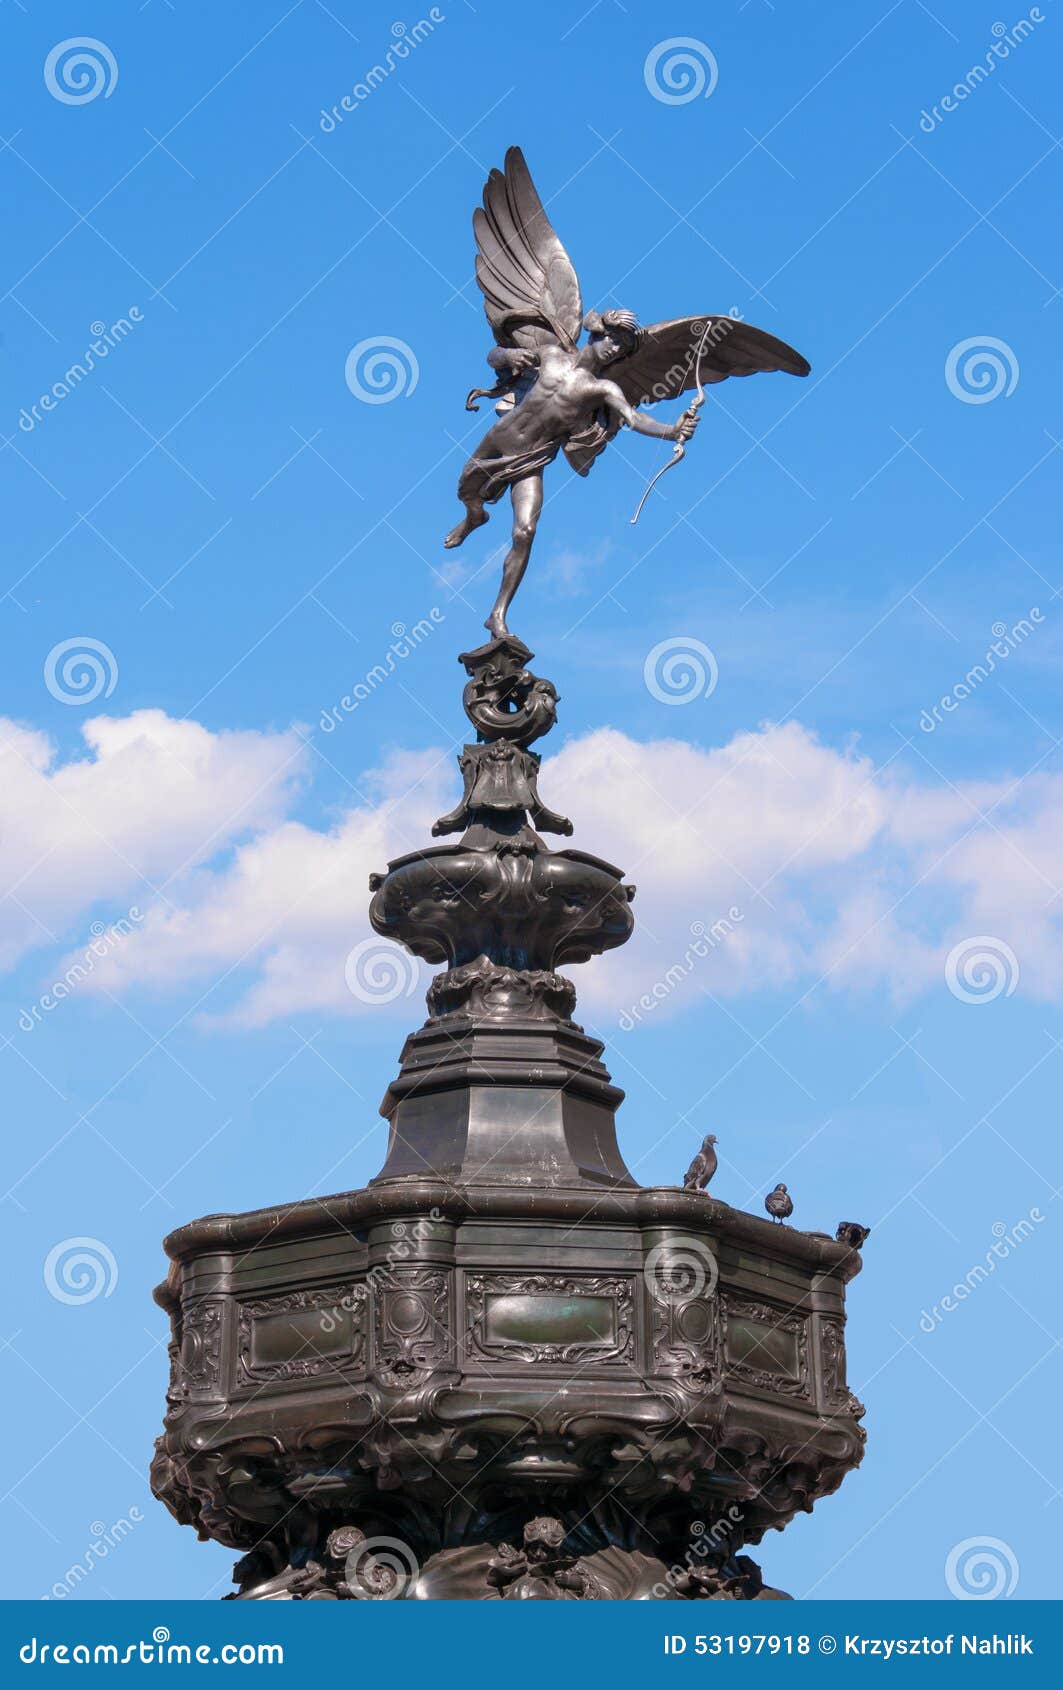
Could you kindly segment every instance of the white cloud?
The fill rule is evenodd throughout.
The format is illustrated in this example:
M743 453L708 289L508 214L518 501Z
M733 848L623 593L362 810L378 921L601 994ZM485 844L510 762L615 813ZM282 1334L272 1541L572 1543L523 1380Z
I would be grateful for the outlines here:
M114 948L93 976L93 984L118 992L142 985L161 990L190 983L204 988L233 973L241 991L236 1007L224 1017L251 1026L305 1010L353 1012L362 1007L346 988L344 962L355 943L368 935L369 875L394 856L427 842L432 822L448 805L451 760L437 752L418 757L400 756L367 782L369 801L348 809L330 829L322 830L289 820L264 830L237 849L228 865L191 876L178 908L152 907L137 933ZM203 1009L220 1017L222 1004L206 999Z
M1062 899L1051 902L1063 877L1063 776L958 788L875 771L866 756L824 745L797 723L738 734L724 747L706 751L674 739L645 744L609 728L568 743L546 762L541 779L544 800L574 818L576 846L613 860L638 884L635 936L625 948L574 972L586 1015L619 1015L656 987L654 1017L683 1012L707 992L727 997L782 985L796 996L825 976L828 988L910 995L941 982L945 956L959 937L996 933L1019 956L1024 989L1049 998L1063 993ZM325 829L293 818L311 757L297 734L219 733L148 710L124 719L96 718L83 728L90 756L61 763L43 734L0 723L0 856L7 895L0 907L0 963L9 968L29 947L69 947L82 938L90 912L114 917L138 903L143 922L101 959L80 991L189 993L207 1015L254 1026L299 1011L365 1013L344 982L344 960L367 933L368 875L394 856L429 842L430 823L455 798L456 774L448 753L402 754L360 784L364 794ZM399 997L391 1011L412 1024L420 1005ZM714 943L691 943L723 920Z
M60 762L46 734L0 718L0 966L8 970L28 948L69 936L72 923L98 904L113 906L117 917L133 902L142 908L167 900L180 909L190 868L221 853L240 837L272 828L288 809L307 768L307 749L295 733L265 734L250 732L211 733L197 723L172 719L160 710L143 710L124 718L96 717L82 727L90 755Z

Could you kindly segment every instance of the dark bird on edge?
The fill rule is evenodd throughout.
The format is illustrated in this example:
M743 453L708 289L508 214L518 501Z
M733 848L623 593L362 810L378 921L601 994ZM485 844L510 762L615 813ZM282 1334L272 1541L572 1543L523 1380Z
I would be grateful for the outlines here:
M785 1183L779 1182L765 1199L765 1210L778 1222L786 1221L792 1214L794 1206Z
M859 1250L869 1235L871 1228L852 1222L844 1221L838 1224L835 1237L837 1241L847 1244L852 1248Z
M708 1133L703 1140L701 1148L692 1161L684 1177L683 1188L689 1190L704 1190L715 1175L718 1165L718 1158L713 1147L717 1141L716 1135Z

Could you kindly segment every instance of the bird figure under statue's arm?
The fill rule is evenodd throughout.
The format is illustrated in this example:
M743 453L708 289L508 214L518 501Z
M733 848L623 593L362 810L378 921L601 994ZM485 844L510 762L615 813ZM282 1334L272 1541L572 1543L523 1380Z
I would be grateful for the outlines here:
M518 348L495 347L488 354L487 363L499 375L496 384L492 389L473 388L466 398L465 410L476 412L479 408L476 402L479 398L499 399L495 413L502 416L531 386L535 376L529 373L537 368L539 358L532 352Z
M500 591L485 625L496 639L508 636L507 611L525 572L541 515L544 469L562 451L575 472L584 476L621 427L673 443L673 455L649 482L633 521L659 476L681 459L697 427L706 384L768 370L806 376L810 365L793 347L733 316L683 317L641 327L632 311L616 308L584 314L579 282L571 260L548 219L519 148L508 149L504 171L492 170L473 220L477 248L476 275L496 344L488 360L500 378L493 389L473 389L465 404L473 410L479 397L498 398L498 417L464 467L457 490L465 514L446 536L445 546L456 547L488 520L487 507L509 493L513 516L510 547L504 559ZM643 409L694 390L696 397L677 420L661 424Z

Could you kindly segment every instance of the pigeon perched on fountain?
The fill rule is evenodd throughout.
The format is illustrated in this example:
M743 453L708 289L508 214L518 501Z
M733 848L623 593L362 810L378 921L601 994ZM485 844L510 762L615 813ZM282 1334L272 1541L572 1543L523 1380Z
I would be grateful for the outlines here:
M701 1148L692 1161L683 1180L683 1188L690 1191L704 1190L708 1185L717 1171L718 1159L713 1147L717 1142L717 1136L710 1133L704 1137Z
M779 1182L767 1196L764 1205L766 1210L776 1222L782 1222L786 1220L792 1215L794 1206L785 1183Z
M835 1236L837 1241L847 1244L852 1248L859 1250L869 1235L871 1228L852 1222L844 1221L838 1224Z

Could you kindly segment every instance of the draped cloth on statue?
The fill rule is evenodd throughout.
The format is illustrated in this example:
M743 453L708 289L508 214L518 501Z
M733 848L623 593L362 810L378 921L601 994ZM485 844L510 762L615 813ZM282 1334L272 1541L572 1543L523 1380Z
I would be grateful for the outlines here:
M519 452L505 453L483 458L474 455L467 461L459 482L458 495L462 501L489 503L497 502L510 487L530 475L540 472L554 459L564 443L564 439L556 439Z

